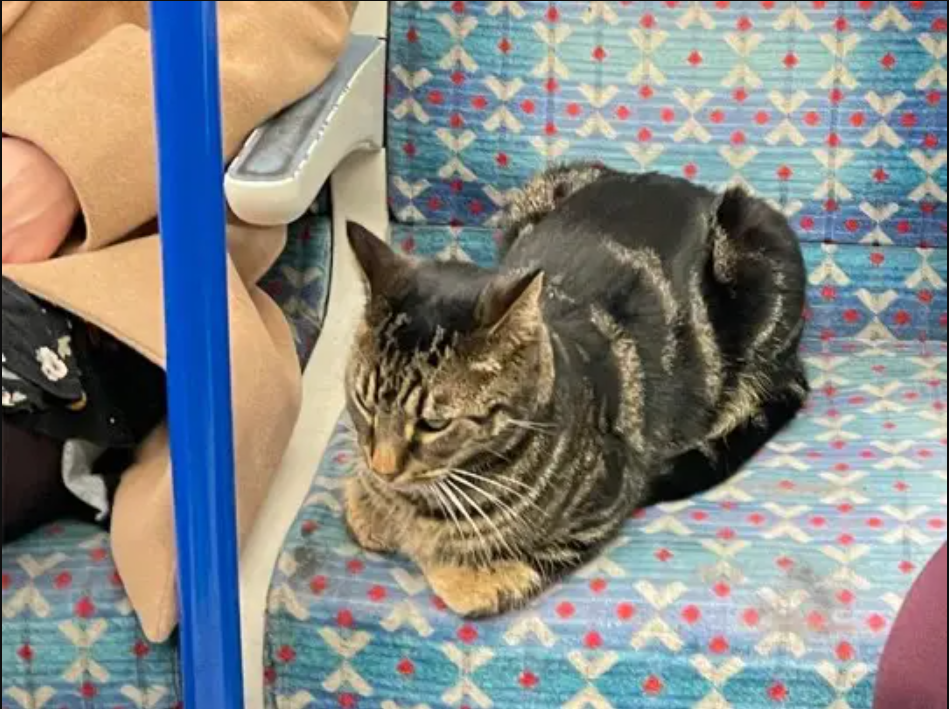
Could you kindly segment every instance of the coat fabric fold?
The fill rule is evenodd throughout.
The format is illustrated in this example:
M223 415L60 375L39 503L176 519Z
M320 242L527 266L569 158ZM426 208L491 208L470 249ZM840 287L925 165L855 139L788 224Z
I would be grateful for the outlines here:
M44 263L3 267L3 274L27 291L103 329L159 366L165 362L159 239L147 225L154 221L157 205L150 56L146 2L108 1L65 3L50 1L2 3L2 133L32 142L52 157L68 176L83 206L78 238L58 257ZM287 445L300 408L300 375L290 330L281 312L256 285L286 245L284 229L259 229L236 223L229 225L229 291L239 529L241 541L248 534ZM355 2L224 2L218 2L225 151L231 157L254 127L322 83L344 48ZM147 638L166 641L178 623L170 462L165 428L161 427L140 448L117 493L111 531L114 558Z

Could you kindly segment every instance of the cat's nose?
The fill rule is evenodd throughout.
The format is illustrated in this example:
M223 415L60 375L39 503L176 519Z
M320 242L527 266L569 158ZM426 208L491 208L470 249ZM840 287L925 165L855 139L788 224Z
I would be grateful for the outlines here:
M370 467L375 474L384 478L393 478L401 472L402 464L402 456L397 447L391 445L383 444L376 447L373 451L370 463Z

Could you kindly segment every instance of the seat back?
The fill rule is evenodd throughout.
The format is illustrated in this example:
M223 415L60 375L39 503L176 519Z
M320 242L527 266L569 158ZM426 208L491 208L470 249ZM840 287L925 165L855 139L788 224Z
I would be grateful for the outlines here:
M946 6L935 2L837 2L401 2L392 4L389 97L390 198L397 235L405 249L428 253L441 251L425 241L444 239L445 226L451 227L452 253L488 263L494 254L489 236L512 189L549 163L592 158L629 171L660 170L717 186L739 182L778 205L797 227L811 272L813 336L946 340Z

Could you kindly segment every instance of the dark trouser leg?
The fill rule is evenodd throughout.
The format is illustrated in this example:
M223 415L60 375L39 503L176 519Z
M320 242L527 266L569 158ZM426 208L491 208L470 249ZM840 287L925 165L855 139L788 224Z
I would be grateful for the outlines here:
M943 548L921 576L907 598L888 643L881 663L876 692L876 709L947 709L947 549Z
M4 420L2 427L2 539L5 543L61 516L71 503L71 496L62 482L62 443L10 426Z

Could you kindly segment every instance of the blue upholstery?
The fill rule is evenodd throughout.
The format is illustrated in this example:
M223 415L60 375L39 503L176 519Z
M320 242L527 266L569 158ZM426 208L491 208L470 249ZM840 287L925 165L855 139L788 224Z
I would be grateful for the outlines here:
M327 209L326 200L321 200L317 206L318 211L290 225L287 246L277 263L263 279L261 286L276 302L289 320L292 327L300 361L304 364L308 361L322 329L328 303L333 246L332 219L323 209Z
M151 709L177 709L179 692L175 643L155 647L143 637L111 558L108 536L95 527L76 523L54 525L3 549L2 564L2 700L4 709L112 707L147 707Z
M626 169L657 169L719 185L741 181L782 208L800 233L811 277L807 359L815 392L806 413L733 483L691 502L649 511L632 519L615 548L528 609L499 619L467 624L447 612L409 562L361 553L346 537L340 517L340 486L357 452L342 422L289 537L272 583L266 675L272 707L631 708L661 706L673 709L870 708L878 658L905 591L946 537L946 19L942 4L908 2L737 3L727 2L401 2L392 4L388 131L393 239L408 254L491 263L496 259L494 232L509 191L549 162L589 157Z
M807 358L816 390L808 413L732 484L694 501L652 510L632 520L613 550L525 611L486 622L466 623L446 611L410 562L367 555L353 546L340 521L339 489L355 455L350 433L341 426L322 463L309 496L288 539L272 585L267 673L273 706L326 707L480 707L548 709L555 707L643 707L760 709L783 705L800 709L870 709L875 667L900 602L914 578L945 538L946 510L946 343L891 343L811 342Z

